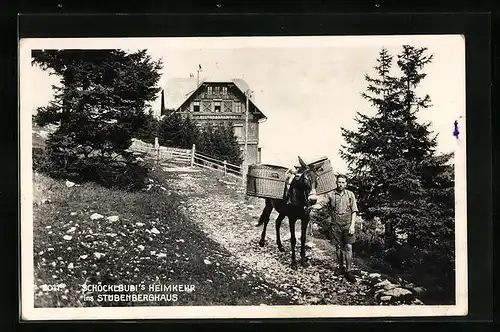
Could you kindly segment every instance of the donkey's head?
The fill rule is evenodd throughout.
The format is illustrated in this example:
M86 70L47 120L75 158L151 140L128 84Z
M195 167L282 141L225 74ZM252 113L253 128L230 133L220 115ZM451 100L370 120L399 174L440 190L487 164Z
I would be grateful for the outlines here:
M316 190L318 177L316 168L314 166L308 165L304 162L300 156L298 157L300 165L299 173L295 182L294 190L295 198L291 200L295 204L299 204L308 207L312 201L313 204L317 199Z

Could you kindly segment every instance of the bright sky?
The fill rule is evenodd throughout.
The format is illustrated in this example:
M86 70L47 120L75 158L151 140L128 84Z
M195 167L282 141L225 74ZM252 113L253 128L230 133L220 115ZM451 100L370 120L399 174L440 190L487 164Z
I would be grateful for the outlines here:
M29 44L31 48L120 48L133 51L142 48L148 49L150 55L156 59L163 58L164 66L160 85L164 86L170 77L189 77L190 72L195 75L199 64L203 67L200 78L243 78L253 90L257 105L269 119L260 125L260 145L262 149L262 162L290 167L297 163L298 154L307 161L322 156L329 156L336 171L344 172L347 168L338 151L343 143L340 127L352 129L357 128L354 119L357 111L370 114L370 105L359 95L366 89L365 74L374 74L373 69L380 50L384 45L395 58L403 44L429 48L435 59L423 70L428 74L419 89L421 95L427 93L431 97L433 106L420 112L420 121L430 121L434 132L438 134L438 148L440 152L454 151L457 144L452 134L454 121L465 115L465 45L462 36L436 36L312 37L257 37L235 38L172 38L59 40L55 39L29 40L37 43ZM22 99L22 107L27 110L45 104L52 96L51 84L57 84L58 80L25 61L21 65L21 91L29 91L29 97ZM160 103L159 98L152 106L159 109ZM465 124L460 118L460 123L463 128Z

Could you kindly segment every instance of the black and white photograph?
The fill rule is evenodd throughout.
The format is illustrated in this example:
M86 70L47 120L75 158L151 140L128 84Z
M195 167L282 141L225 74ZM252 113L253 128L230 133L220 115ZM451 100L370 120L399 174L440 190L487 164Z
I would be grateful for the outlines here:
M26 320L263 318L320 318L465 316L468 308L467 261L465 74L465 39L462 35L421 35L119 38L25 38L19 42L21 182L21 317Z

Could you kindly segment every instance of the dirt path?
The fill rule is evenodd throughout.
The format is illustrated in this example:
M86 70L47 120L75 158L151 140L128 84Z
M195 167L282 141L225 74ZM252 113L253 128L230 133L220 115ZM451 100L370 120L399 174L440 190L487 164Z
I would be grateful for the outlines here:
M276 285L274 292L281 295L292 294L293 299L302 304L343 304L347 305L374 304L373 295L369 294L370 287L368 273L361 271L359 282L350 285L344 278L335 276L333 272L335 269L332 250L326 241L309 237L308 241L312 241L312 248L307 250L307 254L310 259L310 266L306 268L299 267L297 271L291 269L290 236L287 219L282 223L281 234L285 252L279 252L275 243L275 232L274 221L277 215L273 210L267 231L267 244L262 249L258 244L262 228L255 226L263 207L263 199L246 198L243 190L237 179L222 177L220 173L207 171L194 171L187 169L177 169L165 164L163 170L169 172L167 183L170 188L175 189L182 198L180 209L191 221L195 223L206 233L209 238L219 243L234 256L235 263L244 268L243 278L249 275L257 275ZM301 232L297 229L296 234L298 239Z

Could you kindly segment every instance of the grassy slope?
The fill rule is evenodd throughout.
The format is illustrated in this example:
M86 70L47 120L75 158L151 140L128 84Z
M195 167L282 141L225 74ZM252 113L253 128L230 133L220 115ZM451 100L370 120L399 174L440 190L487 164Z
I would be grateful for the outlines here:
M162 188L154 182L151 190L133 193L107 189L93 184L85 184L68 188L64 183L36 173L34 179L34 261L35 283L35 307L82 306L182 305L243 305L249 303L264 303L283 304L292 303L289 298L282 298L265 289L272 286L265 281L249 276L242 281L240 268L229 262L228 253L216 243L207 239L203 233L177 212L179 198L167 188ZM82 284L109 284L144 285L177 283L196 285L193 293L178 293L178 302L93 302L85 300L82 291ZM41 285L62 285L57 291L44 290ZM91 220L90 216L95 213L103 215L103 219ZM109 221L105 217L119 215L119 221ZM97 294L86 294L98 299Z

